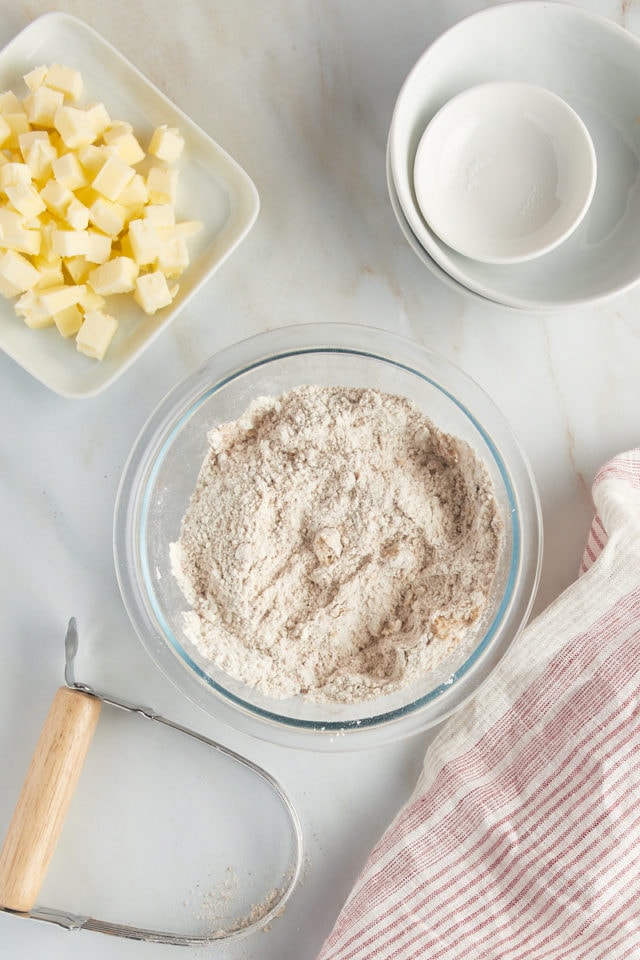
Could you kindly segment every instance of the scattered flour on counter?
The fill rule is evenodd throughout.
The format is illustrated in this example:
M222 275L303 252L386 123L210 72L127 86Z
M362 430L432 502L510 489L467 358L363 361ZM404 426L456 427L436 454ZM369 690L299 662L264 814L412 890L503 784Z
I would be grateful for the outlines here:
M209 449L183 522L179 541L171 545L172 569L192 610L185 611L185 634L204 656L233 677L274 698L300 695L315 702L367 700L411 684L443 660L477 620L489 597L500 553L503 527L488 473L469 445L437 429L412 401L373 389L303 386L276 397L256 399L239 419L209 431Z

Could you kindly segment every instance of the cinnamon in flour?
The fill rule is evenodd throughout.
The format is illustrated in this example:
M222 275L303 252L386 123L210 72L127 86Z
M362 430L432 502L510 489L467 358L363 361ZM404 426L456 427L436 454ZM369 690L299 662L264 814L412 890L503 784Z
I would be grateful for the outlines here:
M171 546L172 568L191 609L185 613L185 634L205 657L232 676L276 699L300 695L316 702L367 700L413 683L445 658L479 618L491 590L501 546L502 524L488 473L468 444L437 429L411 400L372 389L302 386L277 397L256 399L237 421L222 424L209 432L209 450L183 521L179 541Z

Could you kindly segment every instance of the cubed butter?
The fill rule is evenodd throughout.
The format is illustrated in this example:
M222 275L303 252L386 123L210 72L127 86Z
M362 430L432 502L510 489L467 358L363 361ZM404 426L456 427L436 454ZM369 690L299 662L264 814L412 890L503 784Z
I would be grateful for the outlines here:
M90 213L90 222L101 231L111 237L117 237L123 230L125 226L127 213L126 209L119 204L108 200L102 197L98 197L89 207Z
M44 182L50 175L52 162L58 155L55 145L48 139L38 139L34 141L25 148L24 160L28 165L31 171L32 178L39 183Z
M107 128L111 125L111 119L105 106L102 102L98 102L86 108L86 112L94 128L97 137L102 136Z
M88 226L90 217L89 209L74 195L65 212L64 218L71 228L75 230L86 230Z
M47 288L39 292L39 302L44 312L50 314L52 317L69 307L70 305L79 303L82 296L86 288L83 284L64 284L60 286Z
M39 277L34 289L39 290L54 286L58 286L64 284L65 280L62 267L62 262L61 258L49 259L40 256L33 258L33 264L38 271Z
M145 159L145 153L139 142L133 133L123 133L119 136L115 137L108 141L108 149L113 152L129 165L134 165L139 163Z
M34 68L24 75L23 79L28 89L33 92L45 83L47 72L47 65L42 65Z
M176 169L164 168L152 166L147 173L147 185L149 196L150 203L175 203L177 194L178 172Z
M0 167L0 189L6 192L6 188L20 183L27 184L32 181L31 170L28 164L20 162L8 162Z
M40 329L52 326L54 325L53 315L42 308L39 296L34 290L27 290L19 299L15 305L15 311L18 316L22 317L26 325L32 329Z
M77 349L88 356L101 361L104 357L117 331L118 325L117 321L114 317L99 310L88 310L84 316L84 321L76 337Z
M11 186L6 187L5 192L12 206L25 218L30 219L36 217L47 208L45 204L36 188L30 183L21 182Z
M11 135L12 131L10 126L4 117L0 113L0 148L4 143Z
M5 297L12 298L34 287L38 281L39 277L38 271L27 258L12 250L7 250L0 258L0 291Z
M137 173L127 186L123 190L119 196L118 201L120 204L128 208L143 210L148 203L148 191L145 179L141 174Z
M64 219L68 206L74 198L72 191L54 179L49 179L40 192L41 197L49 210L57 216Z
M84 110L64 104L55 112L54 125L68 149L74 149L94 143L97 137L91 119Z
M77 304L73 304L53 316L54 322L60 334L66 338L77 335L83 323L83 313Z
M54 256L67 257L72 257L85 255L89 247L89 239L87 230L53 229L51 236L51 250Z
M77 70L61 64L53 63L47 69L45 82L46 86L62 93L69 100L76 101L80 98L83 90L83 82L81 73Z
M128 237L134 259L141 266L152 264L156 261L161 247L161 240L159 232L152 222L143 219L130 220L128 231Z
M129 257L119 256L112 259L92 270L88 277L88 281L94 291L103 296L134 291L139 269L137 263Z
M88 237L88 249L85 255L87 262L93 264L102 264L110 259L112 248L112 240L109 236L89 227L87 231Z
M36 255L40 253L41 241L41 231L25 227L21 214L7 207L0 207L0 249L10 249L29 255Z
M76 154L69 152L53 159L51 166L54 179L69 190L74 191L88 184L89 180Z
M92 187L105 198L113 202L117 201L122 192L135 176L135 170L116 155L109 155L92 182Z
M148 150L149 153L159 159L169 163L173 163L178 159L182 152L184 147L184 139L178 129L166 125L162 125L155 129L150 142Z
M188 247L185 238L181 237L177 237L162 243L156 263L158 269L162 271L168 278L174 278L180 276L189 265L190 261Z
M62 92L50 88L45 85L38 88L23 101L29 123L37 127L49 128L53 126L57 111L62 107L64 100Z
M134 299L146 314L153 315L160 309L170 304L177 292L177 286L170 289L164 274L159 271L154 271L139 276L136 281Z

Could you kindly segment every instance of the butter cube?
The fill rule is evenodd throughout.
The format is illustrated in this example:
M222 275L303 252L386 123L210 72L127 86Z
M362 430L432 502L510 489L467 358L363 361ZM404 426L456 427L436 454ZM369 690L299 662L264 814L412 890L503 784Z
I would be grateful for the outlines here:
M10 126L4 117L0 113L0 146L11 136L12 130Z
M94 128L97 137L102 136L107 128L111 125L111 119L105 106L101 101L86 108L86 112Z
M0 113L7 115L12 114L25 113L24 109L20 100L12 90L8 90L0 94Z
M64 285L46 288L39 293L39 303L45 313L53 317L73 304L78 304L87 287L80 284Z
M6 113L2 114L4 120L10 129L10 134L4 141L2 145L2 149L15 150L19 149L19 138L21 134L29 132L31 128L28 118L24 112L18 113Z
M92 182L93 188L104 197L113 202L117 201L124 188L131 182L135 175L135 170L127 164L117 155L109 155Z
M73 304L53 316L54 322L60 334L66 338L77 335L83 323L84 316L81 310L76 304Z
M57 216L64 219L68 206L74 198L73 193L66 187L59 183L53 179L49 179L40 192L40 196L49 210Z
M30 219L38 216L42 211L47 208L39 193L31 183L21 183L6 187L5 191L8 198L13 207L26 218Z
M19 184L26 184L30 183L32 178L30 168L26 163L12 162L8 162L0 167L0 189L6 191L7 187Z
M87 231L88 239L88 249L85 255L87 262L91 264L101 264L106 262L111 256L112 244L112 238L90 227Z
M173 226L175 223L175 209L173 204L167 203L162 204L147 204L142 212L142 218L153 224L156 228Z
M14 308L17 315L22 317L26 325L32 329L40 329L55 325L54 324L53 316L43 308L40 302L39 295L32 290L27 290L19 299L16 303Z
M116 333L118 324L115 318L98 310L88 310L85 314L84 321L76 337L77 349L88 356L101 361L104 357Z
M90 179L94 178L106 160L108 155L105 152L103 147L95 144L89 144L78 149L77 154L78 159Z
M24 226L22 215L17 212L6 207L0 207L0 249L11 250L29 255L36 255L40 253L41 241L41 231L28 228Z
M78 255L73 257L66 257L64 260L64 269L74 284L85 284L88 278L89 273L93 269L93 265L88 263L85 255Z
M32 126L48 128L53 126L57 111L61 108L64 98L62 92L42 86L27 96L23 102L29 122Z
M39 278L33 289L38 290L45 289L49 287L62 285L65 281L62 268L62 261L60 258L52 259L47 259L41 256L33 258L33 265L38 270Z
M75 101L79 99L82 93L83 87L83 83L82 76L79 71L64 65L54 63L49 66L46 72L46 78L45 82L47 86L61 92L68 99Z
M129 257L119 256L108 261L92 270L88 277L88 281L94 291L103 296L134 291L139 269L137 263Z
M55 158L52 162L52 172L55 179L69 190L74 191L88 184L88 178L76 154L69 152Z
M39 273L26 257L12 250L7 250L0 258L0 292L6 297L11 298L34 287L39 278Z
M123 231L127 217L126 209L119 204L110 201L103 197L99 197L89 206L90 216L90 222L102 232L112 237L116 237Z
M177 292L178 288L169 289L165 275L159 271L155 271L139 276L136 281L134 299L147 315L156 314L157 310L169 305Z
M148 191L145 179L141 174L136 174L127 186L123 189L118 198L119 203L128 208L142 209L148 202Z
M128 237L134 259L140 266L152 264L156 261L161 247L161 240L159 232L152 222L144 219L130 220L128 231Z
M106 302L104 297L97 293L88 285L84 294L83 292L79 305L84 312L91 310L101 310L105 306Z
M75 149L93 144L97 136L91 120L86 111L67 105L63 105L56 111L53 123L67 148Z
M32 177L35 181L41 182L50 176L52 161L58 156L56 148L48 138L46 139L35 139L25 148L24 159L31 171Z
M170 227L159 228L162 237L166 241L180 237L188 239L198 233L203 227L202 221L181 221Z
M88 227L90 215L89 209L74 195L65 212L64 218L69 225L76 231L84 230Z
M167 277L172 278L180 276L189 265L190 261L188 247L185 238L181 237L176 237L162 244L157 260L157 268L163 272Z
M23 80L30 91L33 92L45 83L47 72L47 66L43 65L34 68L23 76Z
M147 186L149 194L149 199L151 203L175 203L177 194L178 172L176 169L167 169L155 166L152 166L149 170L147 176Z
M51 249L54 256L67 257L73 257L81 255L85 255L89 247L89 238L86 230L53 229L51 236Z
M148 150L150 154L161 160L171 163L176 161L181 154L184 147L184 139L177 128L169 127L166 125L162 125L155 129L150 142Z
M129 165L134 165L141 162L145 157L145 153L139 142L133 133L129 132L111 138L108 142L105 133L105 140L108 144L108 150L113 152Z

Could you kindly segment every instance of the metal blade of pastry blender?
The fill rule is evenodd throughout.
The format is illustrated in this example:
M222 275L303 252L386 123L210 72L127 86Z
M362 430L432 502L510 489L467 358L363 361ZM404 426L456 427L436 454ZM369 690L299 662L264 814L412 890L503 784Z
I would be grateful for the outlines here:
M239 939L264 928L272 920L279 916L297 885L302 870L303 854L302 828L295 808L282 786L265 770L245 757L198 733L160 715L150 708L137 705L113 696L95 691L91 686L74 680L74 664L79 645L79 637L75 618L70 619L65 638L65 681L67 689L160 723L197 740L246 767L271 788L284 808L288 818L293 855L292 864L277 898L261 916L240 920L229 928L200 935L181 934L138 927L74 914L67 911L36 906L26 910L18 910L0 904L0 910L19 916L52 923L69 930L84 929L129 939L177 945L199 946L225 940Z

